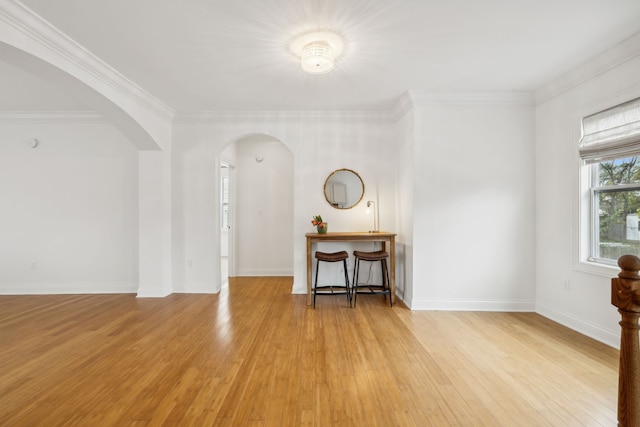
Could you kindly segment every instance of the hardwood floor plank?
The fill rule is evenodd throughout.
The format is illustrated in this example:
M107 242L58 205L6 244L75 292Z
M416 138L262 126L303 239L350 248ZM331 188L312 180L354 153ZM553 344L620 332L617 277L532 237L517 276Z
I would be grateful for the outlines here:
M0 423L4 426L218 426L231 425L284 426L615 426L618 352L533 313L413 312L398 304L391 308L379 296L359 296L357 308L351 310L343 296L318 298L316 310L306 306L306 296L290 294L291 278L232 278L219 295L174 295L158 299L139 299L132 295L0 296Z

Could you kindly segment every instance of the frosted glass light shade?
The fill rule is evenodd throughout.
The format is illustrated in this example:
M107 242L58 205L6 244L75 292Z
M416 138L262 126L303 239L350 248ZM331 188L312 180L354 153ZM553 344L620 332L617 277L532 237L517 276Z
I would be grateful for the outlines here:
M314 74L319 74L326 73L332 70L334 66L334 61L333 50L327 42L321 41L315 41L304 46L302 50L301 59L301 66L304 71Z
M344 42L341 36L334 32L325 30L305 33L294 38L290 44L290 51L300 59L301 68L306 72L313 74L320 74L327 73L333 69L335 62L342 54L344 50Z

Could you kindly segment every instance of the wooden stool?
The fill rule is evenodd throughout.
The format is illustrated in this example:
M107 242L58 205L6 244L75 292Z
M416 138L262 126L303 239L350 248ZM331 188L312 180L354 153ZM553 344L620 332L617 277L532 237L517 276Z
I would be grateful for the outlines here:
M313 306L315 309L316 295L329 295L346 294L350 307L351 305L351 296L349 280L346 261L349 256L347 252L343 251L332 253L328 253L317 251L315 253L315 258L317 259L315 281L313 289ZM329 262L337 262L342 261L344 270L345 280L345 285L327 285L317 286L319 266L320 261Z
M392 297L390 289L390 284L389 273L387 263L388 253L384 251L368 252L358 251L354 251L355 260L353 278L353 308L356 304L356 298L358 293L365 294L379 294L388 295L390 307L392 305ZM362 286L367 288L367 291L359 291L360 285L358 281L359 277L360 261L377 262L378 260L381 264L382 276L382 284L378 285L366 284L362 284Z

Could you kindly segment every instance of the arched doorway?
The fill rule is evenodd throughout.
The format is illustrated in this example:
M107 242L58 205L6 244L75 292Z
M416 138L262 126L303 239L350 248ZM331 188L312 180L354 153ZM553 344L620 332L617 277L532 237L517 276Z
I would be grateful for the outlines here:
M258 134L243 137L230 144L221 154L221 159L233 166L229 187L228 227L229 251L227 261L229 276L293 276L293 154L282 142L268 135Z

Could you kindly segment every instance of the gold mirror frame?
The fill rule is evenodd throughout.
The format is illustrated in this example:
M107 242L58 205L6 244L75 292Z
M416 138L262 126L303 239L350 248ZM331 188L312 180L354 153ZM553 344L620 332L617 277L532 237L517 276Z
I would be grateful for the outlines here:
M359 204L363 199L365 191L365 186L363 181L359 174L350 169L342 168L334 171L326 178L324 185L324 192L325 198L330 205L337 209L350 209ZM358 189L360 192L358 196Z

